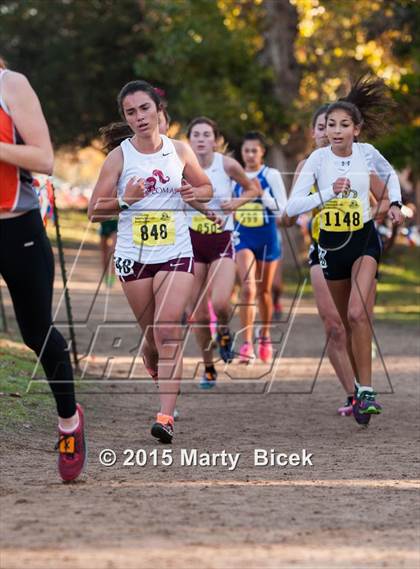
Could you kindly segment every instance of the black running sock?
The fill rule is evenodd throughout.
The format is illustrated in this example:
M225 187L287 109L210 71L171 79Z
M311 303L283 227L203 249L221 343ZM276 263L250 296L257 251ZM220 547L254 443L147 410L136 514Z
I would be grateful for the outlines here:
M205 371L206 373L210 373L215 374L216 372L215 368L213 364L209 365L206 365L205 367Z

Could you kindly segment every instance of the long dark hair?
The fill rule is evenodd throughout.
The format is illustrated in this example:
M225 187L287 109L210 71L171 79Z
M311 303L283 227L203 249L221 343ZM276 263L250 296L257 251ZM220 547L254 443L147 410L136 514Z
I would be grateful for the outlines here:
M349 93L345 97L330 105L327 110L326 115L327 120L331 112L337 109L341 109L347 112L355 125L363 127L365 133L371 136L376 136L384 130L386 125L386 119L390 111L395 105L390 95L390 91L382 79L369 76L360 76L352 86Z
M133 80L122 87L117 97L118 110L123 120L124 119L123 102L128 95L141 91L147 94L154 102L158 111L164 107L158 90L147 82L142 80ZM103 140L103 149L107 152L109 152L120 145L122 141L132 136L133 132L126 122L115 122L103 127L99 130L101 136Z

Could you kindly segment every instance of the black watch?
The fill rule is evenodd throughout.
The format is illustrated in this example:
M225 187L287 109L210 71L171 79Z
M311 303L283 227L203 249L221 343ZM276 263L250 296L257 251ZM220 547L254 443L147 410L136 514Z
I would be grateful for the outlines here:
M399 208L400 209L401 209L403 205L401 201L394 201L390 203L390 207L395 206Z

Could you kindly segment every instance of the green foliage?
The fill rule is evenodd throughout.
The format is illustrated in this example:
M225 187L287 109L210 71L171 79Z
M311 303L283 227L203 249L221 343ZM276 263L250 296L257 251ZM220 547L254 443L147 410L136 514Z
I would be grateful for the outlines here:
M119 89L125 82L133 78L133 64L136 56L145 49L144 35L140 33L141 15L138 2L131 0L29 0L21 2L6 0L0 3L0 25L2 41L1 53L11 67L21 71L29 77L42 102L54 141L59 146L65 144L74 145L87 144L97 135L99 127L117 118L115 99Z
M10 64L27 75L40 96L56 145L84 145L97 136L99 127L118 118L115 99L121 85L136 77L144 78L167 91L171 119L184 125L194 116L205 114L217 120L228 141L235 147L246 130L260 129L273 141L286 143L289 133L307 125L309 115L319 103L331 100L348 88L351 79L368 71L382 76L391 87L398 105L387 135L379 142L395 165L409 165L416 168L419 162L414 150L418 137L418 72L420 3L414 0L289 0L298 10L299 23L295 41L295 55L299 65L295 72L301 77L299 98L279 104L274 94L282 79L269 64L267 34L266 0L24 0L0 0L1 52ZM295 147L289 151L297 154L302 148Z
M260 129L271 132L284 122L282 113L271 97L273 77L271 70L260 65L256 59L260 50L256 42L257 29L246 26L233 29L217 2L213 0L181 0L174 2L150 0L145 18L147 27L158 29L159 33L151 36L152 48L139 56L135 67L139 76L146 77L154 83L164 88L170 102L170 114L184 125L197 115L207 115L217 121L231 142L237 141L248 129Z

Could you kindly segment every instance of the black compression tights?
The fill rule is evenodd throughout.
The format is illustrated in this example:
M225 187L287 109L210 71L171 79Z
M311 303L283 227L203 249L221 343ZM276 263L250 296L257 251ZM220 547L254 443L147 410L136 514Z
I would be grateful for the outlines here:
M0 219L0 274L6 283L12 299L18 324L25 344L39 356L55 399L59 416L63 418L68 418L75 414L76 410L72 368L66 343L63 337L52 325L51 311L54 274L54 260L52 250L38 210L33 210L20 216L7 219Z

